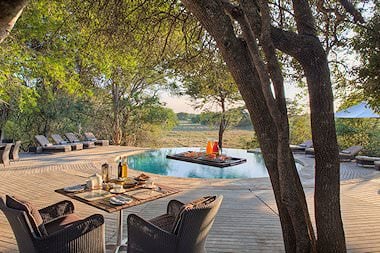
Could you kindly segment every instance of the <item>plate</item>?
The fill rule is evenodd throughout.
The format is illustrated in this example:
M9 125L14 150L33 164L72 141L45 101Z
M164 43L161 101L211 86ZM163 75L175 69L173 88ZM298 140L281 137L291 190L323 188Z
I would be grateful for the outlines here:
M118 196L112 197L111 197L109 201L110 201L111 204L116 205L122 205L130 203L134 200L133 199L125 196L119 195Z
M64 190L66 192L77 192L85 190L85 185L75 185L73 186L65 187Z
M123 193L127 191L125 189L121 189L116 191L115 189L110 189L110 193L118 194L119 193Z

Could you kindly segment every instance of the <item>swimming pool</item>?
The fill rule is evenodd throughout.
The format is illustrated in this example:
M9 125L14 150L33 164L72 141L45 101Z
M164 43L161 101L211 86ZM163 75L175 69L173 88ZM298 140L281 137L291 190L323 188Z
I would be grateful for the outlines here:
M187 151L200 151L200 148L192 148L186 147L184 148L164 148L146 151L139 154L128 156L128 166L136 170L146 172L169 176L189 178L217 178L222 179L245 178L257 178L268 177L268 173L264 163L264 160L261 154L253 153L249 153L245 150L241 149L223 149L223 153L230 156L248 159L247 162L239 165L229 167L221 168L198 164L175 160L166 158L166 155L170 154L174 154ZM301 166L299 163L297 167Z

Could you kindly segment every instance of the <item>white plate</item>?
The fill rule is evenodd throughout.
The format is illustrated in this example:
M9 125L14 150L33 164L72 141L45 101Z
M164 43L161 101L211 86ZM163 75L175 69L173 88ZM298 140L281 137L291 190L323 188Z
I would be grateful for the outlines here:
M65 187L64 190L66 192L77 192L85 190L85 185L75 185L73 186Z
M120 193L124 193L127 191L124 189L119 190L111 189L110 188L110 193L116 194Z
M114 205L122 205L130 203L134 200L133 199L128 197L119 195L120 196L111 197L110 199L110 203Z

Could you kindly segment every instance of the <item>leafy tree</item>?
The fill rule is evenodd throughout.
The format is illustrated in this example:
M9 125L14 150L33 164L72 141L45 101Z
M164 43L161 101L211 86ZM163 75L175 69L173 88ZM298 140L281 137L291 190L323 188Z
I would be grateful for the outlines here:
M375 110L380 111L380 43L379 45L380 37L380 2L376 1L373 10L374 16L367 22L365 26L356 27L357 36L354 36L352 43L354 49L359 52L362 65L354 70L358 75L359 79L355 81L355 86L357 90L352 97L357 97L361 100L365 100L369 102Z
M200 109L209 108L215 105L219 108L221 112L217 114L213 114L213 116L217 116L219 127L218 141L221 149L223 146L223 135L226 130L234 120L234 113L227 113L228 109L227 106L232 106L242 100L241 97L235 84L225 64L216 51L205 50L202 55L198 57L181 69L179 73L183 76L182 83L182 89L179 93L183 93L190 96L194 102L195 108Z
M128 134L135 135L131 130L138 131L140 125L155 124L144 121L148 112L147 108L160 106L157 94L157 85L166 83L162 69L159 65L162 59L160 54L166 30L158 33L148 29L153 18L157 18L156 14L164 9L158 10L154 8L163 4L157 2L155 6L134 12L127 6L117 10L125 22L117 23L110 23L96 15L101 7L95 4L90 9L86 2L77 5L75 1L60 2L31 1L22 17L17 24L12 37L5 40L0 49L0 97L10 104L11 112L8 118L7 133L23 139L24 143L32 144L34 135L68 131L80 133L82 129L90 129L101 136L114 137L115 143L131 143ZM147 19L137 27L125 25L139 19L144 11ZM146 43L160 42L155 48L141 47ZM121 31L109 33L109 29ZM111 132L110 122L115 130ZM115 137L115 132L120 134Z

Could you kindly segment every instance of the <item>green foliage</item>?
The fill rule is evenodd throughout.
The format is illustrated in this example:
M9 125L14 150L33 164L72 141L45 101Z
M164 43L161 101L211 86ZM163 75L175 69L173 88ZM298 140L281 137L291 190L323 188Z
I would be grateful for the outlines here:
M259 148L259 142L256 135L254 134L251 138L247 140L246 138L241 138L240 136L240 142L242 146L243 149L252 149Z
M312 139L311 130L310 119L310 115L302 115L298 116L296 115L289 118L290 136L290 143L297 144L302 143L306 140L308 140Z
M366 155L379 156L380 154L379 150L380 144L380 124L378 119L336 119L336 125L338 141L340 148L344 149L348 147L356 145L360 145L364 147L364 152Z
M200 123L201 122L201 118L200 114L195 114L197 115L193 115L191 118L191 123L195 123L193 124L197 123Z
M36 1L32 0L28 5L9 38L0 46L0 98L9 104L9 112L3 122L7 121L4 131L7 137L22 140L25 145L33 145L33 135L70 132L80 133L89 130L102 137L109 138L113 137L112 126L118 120L123 131L124 143L136 144L140 135L149 136L148 132L158 132L170 129L176 124L176 117L172 111L162 108L158 98L157 87L166 85L166 80L161 62L165 62L164 56L170 56L169 51L163 54L164 43L167 47L182 43L176 40L181 37L172 26L171 40L166 40L169 26L173 21L168 13L169 8L173 13L181 11L177 8L172 8L171 4L155 1L148 4L119 2L111 4L83 1L79 4L75 1ZM151 22L156 22L159 26L153 27Z
M362 99L368 101L373 106L375 110L380 111L380 43L379 45L380 37L380 2L375 2L373 10L374 16L367 22L365 26L357 27L356 31L358 35L353 38L352 43L353 48L359 52L360 56L361 66L355 69L356 74L358 74L359 78L355 84Z

